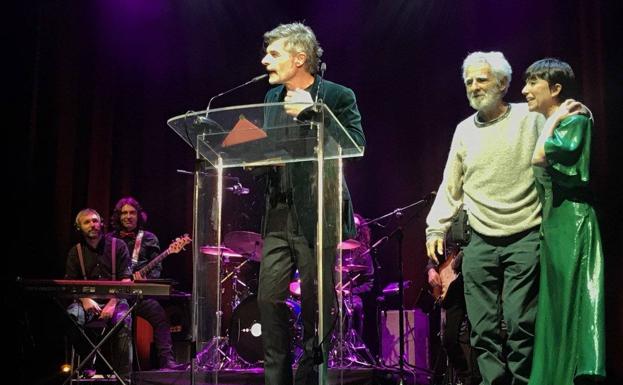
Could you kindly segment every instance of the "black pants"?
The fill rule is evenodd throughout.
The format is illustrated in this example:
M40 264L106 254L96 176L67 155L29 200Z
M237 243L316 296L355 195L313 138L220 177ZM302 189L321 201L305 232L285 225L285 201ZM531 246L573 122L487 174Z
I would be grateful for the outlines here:
M156 299L149 298L141 300L134 310L135 315L142 317L153 327L153 336L159 360L159 364L162 369L175 362L174 361L172 350L172 341L169 323L163 308Z
M273 223L285 224L285 226L271 226L270 220L267 226L267 233L264 240L263 255L260 267L258 301L262 325L262 334L264 350L265 385L288 385L293 383L292 366L292 340L289 325L289 312L286 302L289 292L289 285L296 269L298 269L301 286L301 314L303 321L303 355L299 362L295 380L296 385L317 383L318 376L317 367L314 363L314 348L319 343L315 335L316 325L316 311L317 307L315 282L317 273L315 252L309 241L300 233L298 224L293 220L294 216L287 205L281 203L268 217L274 219ZM325 363L327 358L330 331L333 319L332 311L335 307L335 297L332 278L335 255L335 245L325 248L323 265L325 281L323 298L324 306L324 328L325 336L319 336L323 341L322 352Z
M470 341L471 326L468 320L463 292L463 281L461 275L450 286L442 307L445 314L445 319L442 337L442 344L448 356L448 360L456 376L466 385L474 385L479 384L481 380L476 360L476 352L471 348Z

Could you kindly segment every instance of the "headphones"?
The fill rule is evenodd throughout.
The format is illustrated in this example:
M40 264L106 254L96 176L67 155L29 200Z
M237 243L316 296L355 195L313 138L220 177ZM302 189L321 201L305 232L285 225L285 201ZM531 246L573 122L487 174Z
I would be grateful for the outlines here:
M90 214L95 214L100 222L101 223L102 223L102 219L100 214L95 210L90 208L86 208L82 210L76 215L76 216L74 224L75 228L77 231L81 231L80 222L80 218L85 215Z

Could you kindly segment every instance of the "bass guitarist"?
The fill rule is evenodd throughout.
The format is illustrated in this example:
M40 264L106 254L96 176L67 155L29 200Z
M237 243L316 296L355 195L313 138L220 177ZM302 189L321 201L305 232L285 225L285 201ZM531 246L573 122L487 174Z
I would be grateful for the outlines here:
M131 256L131 263L134 280L141 279L159 279L162 266L159 262L147 272L142 269L161 254L158 238L153 233L142 229L147 220L147 215L137 200L132 197L124 197L117 202L111 217L112 235L121 239L126 243ZM184 366L176 363L173 356L170 326L164 309L155 299L147 298L141 301L135 309L135 315L142 317L153 327L154 340L161 369L180 369Z
M438 266L430 258L426 269L429 283L434 298L441 309L441 341L448 358L448 368L445 384L455 384L474 385L480 383L480 377L476 361L476 356L470 345L470 335L471 327L467 317L461 271L461 266L463 254L462 249L469 241L470 232L465 211L460 209L445 237L445 244L444 255L440 256Z

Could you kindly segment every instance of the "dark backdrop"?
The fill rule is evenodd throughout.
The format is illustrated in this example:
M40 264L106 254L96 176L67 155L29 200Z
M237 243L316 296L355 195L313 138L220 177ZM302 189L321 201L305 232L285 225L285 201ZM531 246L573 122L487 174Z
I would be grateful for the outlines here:
M356 211L371 219L420 199L438 186L455 124L472 112L467 103L460 71L462 60L472 50L501 50L515 70L508 101L521 101L521 72L532 62L548 55L570 62L581 83L584 102L592 109L596 122L593 156L593 183L606 251L608 354L608 368L611 380L623 377L621 353L623 314L616 283L622 265L619 252L621 199L617 185L621 176L615 160L621 143L619 105L621 98L620 6L616 2L562 1L528 1L516 2L439 0L286 2L282 1L146 0L57 1L33 0L9 7L3 65L7 88L5 181L9 196L7 218L8 266L2 271L5 284L18 276L47 278L63 276L65 254L77 237L71 226L77 210L89 206L108 217L117 198L129 194L138 198L150 214L149 225L165 245L177 235L191 231L192 178L175 170L193 168L193 153L166 124L166 119L190 110L204 109L210 97L262 73L262 33L283 22L304 21L314 29L325 51L326 77L348 86L356 92L368 142L365 157L345 166ZM415 307L424 281L424 210L413 209L402 218L417 217L405 227L405 276L415 283L407 294L406 307ZM261 101L269 86L262 82L216 100L213 107ZM181 288L190 287L191 253L165 261L165 275L179 279ZM396 244L394 242L380 249L379 287L396 279ZM5 289L2 306L16 314L21 325L26 323L10 292ZM31 339L22 352L48 352L49 343ZM396 219L384 229L374 229L374 240L395 228ZM58 356L40 369L42 375L56 367Z

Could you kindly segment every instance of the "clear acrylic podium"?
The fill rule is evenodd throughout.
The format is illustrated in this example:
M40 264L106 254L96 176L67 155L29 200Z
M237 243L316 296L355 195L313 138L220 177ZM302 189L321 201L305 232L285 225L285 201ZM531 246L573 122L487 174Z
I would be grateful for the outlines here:
M231 359L230 353L222 348L227 340L222 324L223 306L222 299L223 265L229 256L223 242L223 210L225 170L235 168L255 170L260 167L287 167L292 163L308 162L309 180L315 190L316 209L314 214L316 225L315 247L317 266L323 265L323 249L336 246L342 238L342 159L363 156L364 148L358 145L328 107L320 103L306 109L296 118L285 114L284 102L235 106L189 113L171 118L167 123L195 152L197 161L194 177L193 218L193 289L192 334L197 354L192 366L193 374L197 367L213 370L214 376L213 383L217 383L220 369L227 367L227 361ZM318 284L319 319L323 319L323 284ZM319 372L320 385L327 383L326 362L321 365ZM318 336L322 341L330 325L318 323ZM317 282L331 280L323 270L318 268ZM338 297L338 307L343 303ZM212 252L204 253L207 247Z

